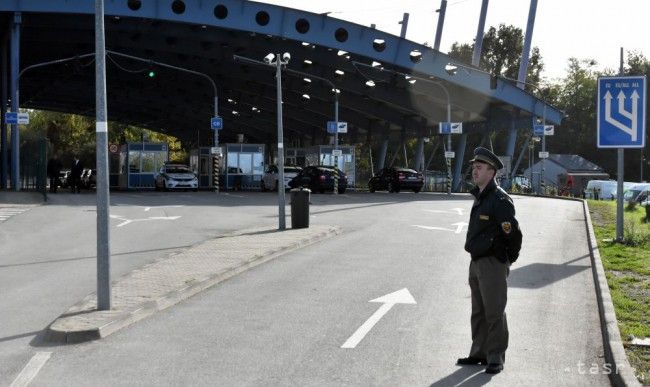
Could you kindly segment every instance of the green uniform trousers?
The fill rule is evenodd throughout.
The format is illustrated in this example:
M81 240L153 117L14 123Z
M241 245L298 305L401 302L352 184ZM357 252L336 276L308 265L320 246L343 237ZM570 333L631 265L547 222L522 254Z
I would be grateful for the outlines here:
M509 334L507 324L505 309L507 301L507 279L510 270L509 265L492 256L488 256L472 261L469 268L469 283L471 290L472 310L471 319L472 341L470 356L485 359L491 364L503 364L505 360L505 352L508 346Z

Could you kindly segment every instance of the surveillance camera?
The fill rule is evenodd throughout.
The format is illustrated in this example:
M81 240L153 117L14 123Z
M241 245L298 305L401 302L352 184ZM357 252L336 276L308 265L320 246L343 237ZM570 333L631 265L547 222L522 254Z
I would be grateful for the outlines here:
M274 54L270 53L268 55L264 57L264 62L268 64L271 64L275 57Z
M284 62L288 62L291 58L291 57L290 53L286 52L282 55L282 58Z

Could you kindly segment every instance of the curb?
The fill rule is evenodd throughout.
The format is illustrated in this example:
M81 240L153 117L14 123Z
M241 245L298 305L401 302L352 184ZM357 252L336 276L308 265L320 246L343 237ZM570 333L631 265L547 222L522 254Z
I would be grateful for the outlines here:
M589 211L587 201L580 199L583 203L583 207L588 235L588 239L592 262L592 266L600 317L604 351L606 360L611 367L612 372L609 374L610 380L614 386L641 386L632 369L627 358L622 342L614 308L599 251Z
M190 282L185 287L171 291L156 299L139 304L139 308L133 311L94 311L90 313L100 313L111 316L110 321L101 326L95 326L79 329L70 330L55 326L58 320L75 314L74 312L63 314L47 327L43 340L50 343L71 344L101 339L117 331L158 312L166 309L201 292L241 273L287 253L305 247L341 233L341 228L336 226L319 233L274 250L265 255L258 255L250 257L239 265L228 268L203 279ZM81 310L83 306L87 304L88 300L97 298L95 294L91 294L73 306L70 310ZM244 230L220 235L217 239L247 234L250 230ZM128 277L129 273L122 278Z

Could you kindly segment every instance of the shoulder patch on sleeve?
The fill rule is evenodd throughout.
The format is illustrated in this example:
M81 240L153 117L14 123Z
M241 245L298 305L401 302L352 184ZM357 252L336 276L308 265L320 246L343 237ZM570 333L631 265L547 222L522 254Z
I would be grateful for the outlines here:
M510 234L512 230L512 226L510 222L502 222L501 225L501 227L504 233L509 234Z

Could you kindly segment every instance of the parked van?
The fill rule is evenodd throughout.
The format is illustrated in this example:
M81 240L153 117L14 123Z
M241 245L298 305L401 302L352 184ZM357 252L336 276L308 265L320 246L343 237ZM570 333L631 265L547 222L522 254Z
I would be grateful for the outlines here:
M624 193L629 190L629 189L635 185L639 184L640 183L632 182L623 182L623 191ZM614 199L614 201L617 197L617 188L616 188L612 191L612 195Z
M650 183L639 183L641 184L636 184L629 188L624 194L624 200L629 202L634 201L641 203L647 199L650 192Z

